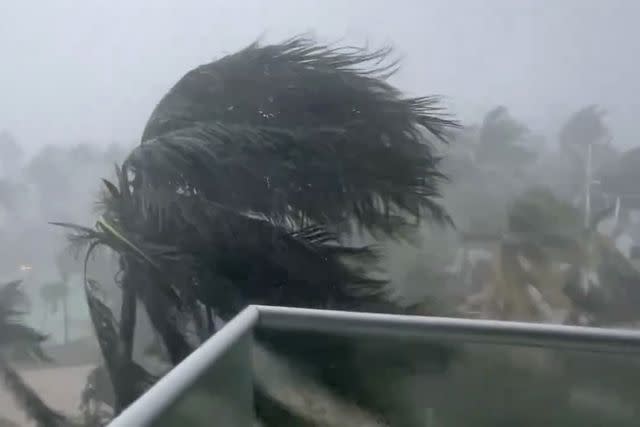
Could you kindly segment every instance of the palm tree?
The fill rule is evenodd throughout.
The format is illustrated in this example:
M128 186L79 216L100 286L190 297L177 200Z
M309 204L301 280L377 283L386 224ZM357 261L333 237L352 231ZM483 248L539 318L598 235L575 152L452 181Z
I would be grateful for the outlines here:
M605 121L605 112L595 104L581 109L571 115L561 129L559 135L560 148L568 160L564 167L569 173L569 180L572 186L572 197L584 201L583 206L590 206L588 210L592 210L593 201L589 200L594 177L593 173L615 161L617 153L611 142L612 137Z
M536 153L526 145L527 140L531 135L529 129L523 124L511 116L507 108L503 106L499 106L488 112L485 116L482 125L479 129L478 140L476 147L476 157L477 161L488 166L506 168L511 171L515 171L532 162L536 157Z
M562 127L559 134L559 141L562 148L568 151L574 152L576 156L584 158L585 152L584 148L590 145L598 145L610 141L610 132L604 120L605 111L596 105L590 105L575 112L570 116Z
M0 289L0 374L3 378L5 385L12 393L16 401L28 416L34 420L39 427L58 427L71 425L62 415L49 408L12 367L4 355L8 350L17 345L28 348L35 356L43 360L47 360L39 345L46 338L30 327L23 325L21 317L24 313L22 309L27 299L19 287L19 280L2 285Z
M454 142L442 162L442 169L451 180L443 189L445 206L459 228L469 230L478 229L498 231L506 218L509 201L530 186L533 178L531 174L540 149L541 141L525 124L513 117L506 107L500 106L488 111L480 125L468 127L453 134Z
M73 240L108 245L120 253L122 303L115 342L117 355L109 369L115 388L117 413L139 395L130 372L137 299L141 302L175 365L193 349L182 331L182 324L193 323L202 339L214 332L213 314L227 320L249 303L357 310L408 311L393 301L384 280L366 274L366 267L377 258L371 247L346 245L343 240L360 230L379 236L402 237L419 219L428 218L442 224L451 221L439 202L439 184L444 179L432 146L457 124L445 117L436 97L407 98L384 80L395 70L395 64L380 66L390 53L388 49L371 52L356 48L324 46L305 38L295 38L281 44L262 46L257 44L188 72L156 106L143 132L142 142L116 170L116 182L104 181L103 214L94 229L75 226ZM91 302L100 284L86 285ZM307 354L307 364L319 355ZM261 394L257 401L264 402L270 398ZM294 418L285 418L278 421L285 425Z
M8 130L2 130L0 133L0 178L12 176L20 167L24 158L24 152L14 136Z

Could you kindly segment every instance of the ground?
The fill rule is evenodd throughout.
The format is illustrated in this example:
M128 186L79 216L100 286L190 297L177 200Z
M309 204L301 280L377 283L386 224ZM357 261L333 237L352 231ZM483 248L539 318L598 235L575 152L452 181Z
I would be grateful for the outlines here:
M79 413L80 396L85 385L87 376L90 370L100 362L99 350L94 338L87 338L74 341L64 345L45 346L44 351L57 363L44 365L24 364L14 364L27 383L33 387L49 406L67 415L74 415ZM20 409L16 405L11 394L0 384L0 427L15 427L8 422L12 422L18 427L30 427L36 425L27 421Z
M94 365L85 364L72 366L38 367L21 367L19 370L25 381L33 387L47 403L51 407L66 414L79 414L80 396L86 382L87 375ZM27 420L16 405L12 397L4 388L0 387L0 427L4 427L3 422L7 420L14 422L17 426L24 427L36 426Z

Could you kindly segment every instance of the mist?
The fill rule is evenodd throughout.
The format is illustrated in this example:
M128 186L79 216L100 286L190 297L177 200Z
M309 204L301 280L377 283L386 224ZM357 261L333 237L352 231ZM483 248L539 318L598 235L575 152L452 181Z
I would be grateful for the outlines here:
M640 51L640 31L634 26L640 7L633 2L562 1L550 6L534 1L494 1L484 6L474 1L407 3L397 8L384 1L323 2L307 1L246 1L239 3L192 1L183 3L157 2L152 9L140 1L108 3L64 1L46 5L12 1L4 4L0 37L0 50L5 58L0 81L1 177L6 198L0 214L0 224L3 240L15 246L2 257L2 277L28 276L35 288L57 274L53 260L65 245L65 234L48 223L54 221L91 224L102 178L112 177L114 164L121 162L138 142L145 123L156 103L186 70L238 50L255 41L275 42L306 32L320 40L375 47L391 45L402 66L390 81L409 94L440 93L450 113L466 127L444 151L450 182L444 188L444 200L459 228L473 228L468 210L479 210L476 202L492 208L477 216L487 218L504 218L511 199L532 185L545 185L559 190L575 179L558 158L559 132L571 115L582 108L597 104L617 155L635 145L640 105L636 99L640 66L632 52ZM537 155L521 183L500 178L477 189L456 164L472 154L486 114L503 105L508 115L527 130L523 140ZM392 276L404 284L405 270L422 253L403 245L389 249ZM496 198L487 198L484 192L488 184Z
M52 143L66 144L84 140L97 144L137 141L147 116L160 97L186 70L236 50L261 37L274 42L305 32L313 32L323 41L343 41L376 46L387 43L393 45L403 58L402 69L393 82L410 93L437 93L446 96L455 114L465 120L473 120L495 105L507 105L522 119L541 131L554 132L568 113L588 104L600 104L608 110L617 145L634 145L634 121L640 110L635 95L640 89L637 77L640 67L634 54L640 47L636 19L640 12L640 6L632 1L609 2L566 0L549 5L531 0L515 2L499 0L484 4L473 1L401 2L396 8L383 1L277 1L244 1L232 4L221 1L156 2L152 8L142 1L82 2L67 0L44 4L9 0L3 3L0 30L0 51L4 57L0 83L0 128L8 129L30 150Z
M388 299L403 309L419 307L418 314L637 329L640 300L640 222L636 218L640 205L635 188L640 176L639 126L640 27L640 3L629 1L564 0L555 2L528 0L390 2L381 0L325 1L158 1L151 5L142 1L86 2L68 0L44 3L8 0L0 7L0 271L0 284L20 279L30 305L26 322L48 336L45 346L66 363L91 364L102 363L85 294L85 273L105 285L114 317L120 316L122 263L117 250L106 250L84 260L86 247L74 247L68 238L76 225L92 229L105 210L98 203L117 181L116 168L138 147L152 111L180 78L196 67L239 51L257 40L264 46L306 33L319 42L375 48L391 45L400 68L388 81L407 96L437 95L449 121L443 139L424 137L443 176L433 197L446 214L442 219L427 215L396 233L365 231L338 240L375 245L380 264L370 268L373 276L388 281ZM141 314L136 328L135 358L160 376L170 364L147 315ZM411 208L396 217L411 216Z

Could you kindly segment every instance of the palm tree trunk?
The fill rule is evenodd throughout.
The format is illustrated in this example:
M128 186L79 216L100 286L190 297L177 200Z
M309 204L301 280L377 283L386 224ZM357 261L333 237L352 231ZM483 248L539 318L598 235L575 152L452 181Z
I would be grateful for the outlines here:
M67 344L69 340L68 327L68 312L67 295L62 296L62 312L63 316L64 334L64 344Z
M116 374L123 383L126 383L127 371L131 364L133 357L133 343L136 319L136 293L134 285L130 280L123 282L123 291L121 307L121 316L119 336L119 348L117 373ZM135 397L132 393L116 393L115 409L115 413L118 414L131 403Z
M49 311L48 303L46 303L43 312L41 328L42 331L45 331L49 328L46 328L47 321L48 317L48 309Z
M0 374L3 378L6 387L12 394L16 402L19 406L29 417L35 421L38 427L55 427L70 426L70 423L65 417L48 407L38 395L7 362L4 358L0 357Z
M215 332L214 315L213 308L212 308L208 306L206 308L206 312L207 324L209 335L213 335Z

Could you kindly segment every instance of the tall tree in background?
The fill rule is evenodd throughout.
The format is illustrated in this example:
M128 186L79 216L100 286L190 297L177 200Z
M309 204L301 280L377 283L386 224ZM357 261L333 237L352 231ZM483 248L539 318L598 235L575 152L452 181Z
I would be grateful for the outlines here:
M0 179L12 176L17 172L22 165L24 158L24 153L21 147L13 135L8 130L0 131Z
M512 116L507 108L501 106L493 109L486 114L481 124L455 133L455 142L443 161L442 169L450 179L450 183L444 189L446 207L451 214L458 228L465 230L478 229L499 232L506 218L507 208L510 199L526 189L530 184L530 178L526 173L536 160L540 147L533 147L533 143L539 142L524 124Z
M605 111L596 105L590 105L579 110L571 115L561 129L559 135L559 141L562 148L584 158L585 147L589 145L606 147L605 143L609 142L610 136L610 132L604 121Z
M110 369L117 396L117 412L137 397L130 374L137 300L141 301L155 329L159 332L174 365L193 350L181 326L188 322L194 324L202 340L213 331L213 313L227 320L250 303L354 310L401 311L381 279L370 277L361 266L375 258L371 248L346 246L341 240L361 229L380 236L399 236L422 217L445 223L450 220L438 201L440 183L443 179L432 145L456 124L443 116L436 97L408 98L384 81L394 70L394 66L379 66L390 52L321 46L308 39L297 38L281 44L262 46L255 44L239 52L190 71L162 99L149 119L139 147L134 149L117 172L117 182L106 182L102 215L95 229L76 227L76 239L107 245L120 252L122 302L117 341L112 343L118 357ZM87 286L90 299L95 287Z
M481 126L478 131L478 140L476 148L476 161L489 167L505 169L512 171L517 171L533 161L537 153L525 145L526 139L530 134L529 129L522 123L512 117L506 107L500 106L487 113Z

